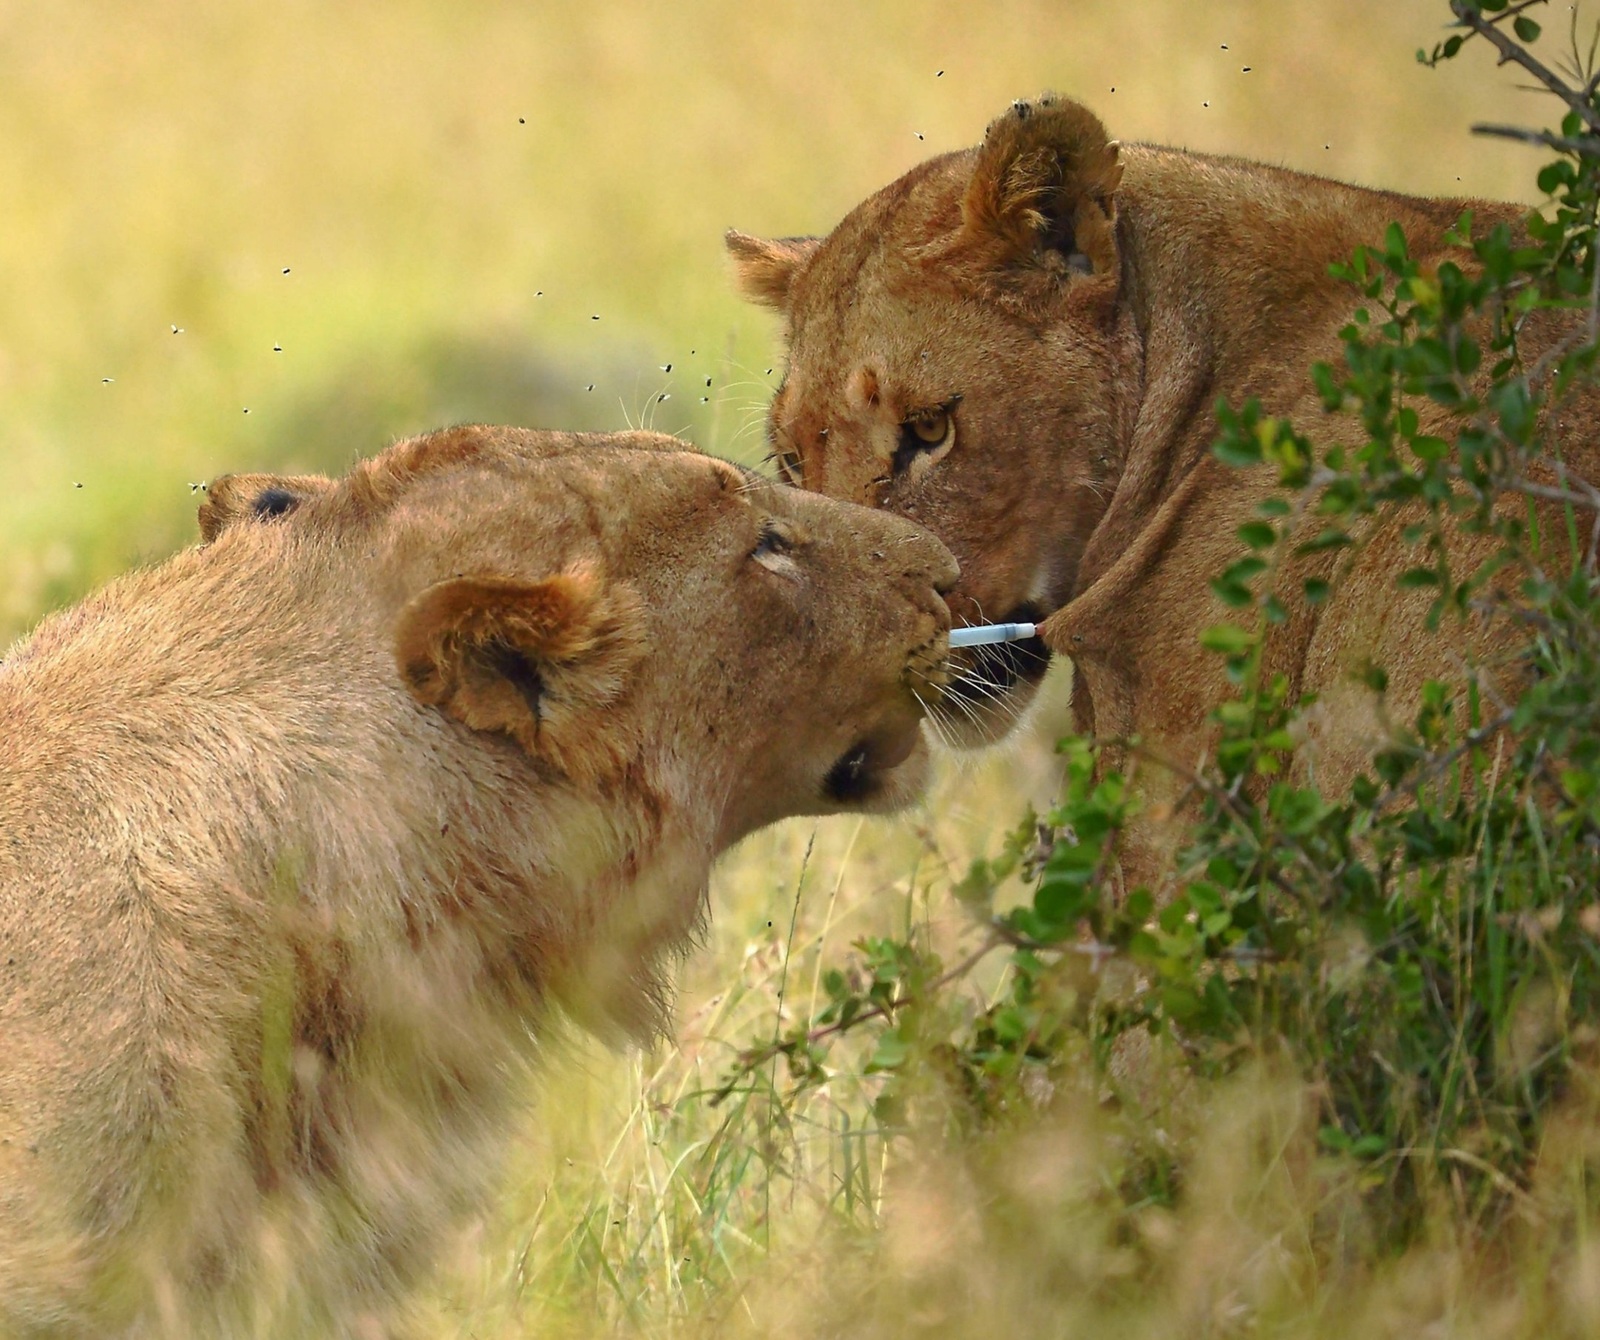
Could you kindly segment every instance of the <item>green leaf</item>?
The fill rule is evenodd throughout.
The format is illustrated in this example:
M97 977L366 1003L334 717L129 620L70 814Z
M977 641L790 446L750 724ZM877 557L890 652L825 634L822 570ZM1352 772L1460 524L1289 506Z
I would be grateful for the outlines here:
M997 1038L1006 1043L1015 1043L1025 1038L1029 1031L1029 1023L1022 1011L1013 1006L999 1008L992 1017L991 1024Z
M1524 15L1518 15L1513 22L1514 31L1519 39L1526 43L1531 43L1537 40L1541 31L1540 25L1534 20Z
M1212 450L1215 457L1223 463L1234 468L1244 468L1259 464L1262 460L1261 448L1253 438L1238 436L1221 439L1214 444Z
M1248 522L1237 529L1237 536L1248 548L1257 549L1269 547L1276 542L1277 536L1275 528L1266 522Z
M908 1059L909 1048L905 1040L896 1032L888 1032L880 1036L873 1054L866 1068L868 1073L898 1069Z
M1099 900L1090 882L1096 870L1092 866L1074 874L1081 877L1073 878L1065 874L1048 875L1035 893L1033 909L1044 925L1055 928L1072 926L1090 912Z
M991 904L998 879L989 862L980 858L973 860L966 875L952 886L952 893L957 900L966 905L984 908Z
M1303 555L1348 546L1354 543L1346 531L1330 527L1320 532L1316 537L1298 546L1296 553Z
M1212 579L1210 585L1212 590L1222 602L1232 608L1243 608L1251 604L1253 599L1251 591L1247 587L1223 578Z
M1239 655L1249 650L1254 644L1254 636L1234 624L1218 624L1203 630L1199 639L1201 646L1209 650L1229 655Z
M1159 941L1147 931L1139 931L1130 938L1128 945L1128 955L1137 962L1143 964L1152 964L1161 956L1161 947Z
M1182 1023L1195 1017L1200 1011L1202 1002L1197 993L1189 987L1174 984L1161 987L1159 994L1162 1005L1168 1015L1177 1022Z

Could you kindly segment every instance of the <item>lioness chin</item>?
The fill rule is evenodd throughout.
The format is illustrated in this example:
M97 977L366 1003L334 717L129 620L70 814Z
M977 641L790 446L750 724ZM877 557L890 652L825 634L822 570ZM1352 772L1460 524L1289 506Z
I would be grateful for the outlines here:
M936 540L897 518L782 488L657 435L580 436L470 427L404 442L340 478L251 476L218 480L200 514L205 545L121 580L42 625L0 663L0 1335L390 1334L397 1300L443 1229L482 1193L542 1016L557 1005L600 1027L639 1036L661 1024L664 962L696 926L712 857L742 835L789 814L894 808L915 794L926 766L921 703L940 692L954 563Z
M930 159L859 205L826 238L726 236L742 291L783 314L789 360L768 418L773 454L786 479L831 495L891 510L928 526L955 552L963 573L950 601L957 623L1014 620L1043 623L1037 640L965 654L941 712L946 731L967 744L995 740L1013 727L1055 653L1071 658L1076 729L1109 742L1135 738L1175 768L1141 766L1140 779L1153 802L1125 843L1125 874L1140 882L1163 879L1181 818L1171 804L1211 745L1210 710L1233 692L1221 657L1200 648L1201 630L1230 616L1207 584L1243 552L1237 533L1276 482L1271 470L1235 471L1211 456L1217 402L1256 398L1326 444L1364 442L1356 417L1325 418L1308 370L1315 359L1342 360L1340 336L1359 300L1329 269L1397 221L1424 266L1472 260L1445 237L1468 208L1480 233L1501 222L1518 229L1520 207L1483 201L1417 199L1239 160L1110 141L1096 116L1075 102L1049 97L1016 104L990 126L981 146ZM1427 630L1431 590L1396 591L1395 576L1424 559L1403 539L1405 516L1371 531L1326 604L1295 604L1267 644L1267 672L1286 676L1291 696L1320 694L1296 765L1334 792L1365 764L1386 720L1411 721L1423 682L1504 661L1513 641L1505 620ZM1576 474L1596 479L1596 397L1586 390L1545 433ZM1527 321L1519 343L1530 364L1571 329L1547 312ZM1448 539L1456 571L1467 571L1493 551L1494 538L1455 531ZM1277 588L1298 592L1301 578L1331 576L1338 555L1299 558ZM1375 662L1388 670L1388 701L1380 706L1355 672ZM1453 437L1444 410L1417 396L1423 431ZM1566 533L1551 503L1545 533Z

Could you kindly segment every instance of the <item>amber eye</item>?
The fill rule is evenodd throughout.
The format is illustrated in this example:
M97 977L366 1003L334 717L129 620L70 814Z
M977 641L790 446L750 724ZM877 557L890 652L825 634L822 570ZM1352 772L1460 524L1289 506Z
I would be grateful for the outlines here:
M919 442L931 447L941 444L949 433L950 425L950 416L942 410L928 416L914 419L906 425Z
M892 465L893 474L898 477L912 471L920 464L925 466L943 457L955 443L955 425L953 410L958 397L941 407L918 412L907 417L900 426L900 439L894 454Z

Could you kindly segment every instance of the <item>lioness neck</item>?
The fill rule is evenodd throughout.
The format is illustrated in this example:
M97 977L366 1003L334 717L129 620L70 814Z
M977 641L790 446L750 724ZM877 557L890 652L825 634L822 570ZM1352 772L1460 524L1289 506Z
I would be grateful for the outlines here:
M1435 265L1453 250L1444 235L1470 208L1476 233L1520 216L1514 205L1456 199L1422 199L1366 189L1258 164L1131 145L1117 202L1122 314L1136 327L1142 365L1136 410L1123 421L1120 470L1109 504L1083 549L1076 595L1054 620L1051 631L1078 667L1074 706L1080 729L1107 738L1141 737L1147 751L1176 765L1176 772L1147 765L1141 777L1156 811L1183 789L1177 779L1211 748L1210 711L1231 692L1219 658L1197 652L1200 631L1228 616L1204 585L1241 554L1237 533L1275 482L1267 470L1233 470L1211 457L1218 400L1237 406L1252 396L1324 445L1360 440L1359 420L1325 414L1311 380L1310 364L1339 357L1339 334L1360 302L1359 293L1329 271L1361 245L1381 245L1390 222L1401 225L1413 257ZM1271 642L1272 669L1286 674L1293 695L1339 682L1346 653L1318 650L1319 611L1299 608ZM1374 609L1392 610L1393 594L1376 568L1361 597ZM1419 660L1406 685L1434 669Z
M1192 357L1204 362L1213 393L1233 397L1266 393L1283 382L1309 393L1307 362L1327 349L1328 334L1344 324L1357 303L1353 289L1329 271L1363 245L1379 246L1391 221L1401 224L1413 254L1426 263L1458 250L1444 236L1469 209L1479 232L1496 222L1514 223L1523 211L1515 205L1462 198L1428 199L1359 187L1299 172L1234 159L1189 154L1151 146L1130 146L1123 152L1127 169L1118 198L1127 301L1148 338L1169 342L1183 335L1193 344ZM1210 400L1196 409L1205 431L1212 430Z

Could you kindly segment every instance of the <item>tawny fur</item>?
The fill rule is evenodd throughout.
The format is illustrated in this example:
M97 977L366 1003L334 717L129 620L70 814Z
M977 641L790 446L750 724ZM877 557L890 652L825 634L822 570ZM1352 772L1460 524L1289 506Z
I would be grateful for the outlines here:
M933 690L949 614L935 591L956 577L947 551L904 521L755 482L741 470L648 434L595 438L463 428L404 443L338 480L252 476L218 481L202 516L208 544L121 580L42 625L0 663L0 1335L384 1335L441 1233L484 1193L519 1083L554 1006L610 1032L645 1034L662 1023L663 963L697 924L711 858L747 831L791 813L895 806L915 792L925 765L917 694ZM861 748L885 761L844 798L827 790L835 762ZM793 540L781 576L755 559L764 527L778 522Z
M1235 533L1274 482L1271 470L1235 471L1212 458L1216 402L1255 398L1323 443L1361 443L1358 421L1325 416L1308 374L1313 360L1343 361L1339 335L1359 301L1328 269L1397 221L1424 266L1472 260L1444 238L1468 208L1479 231L1520 221L1520 207L1483 201L1409 198L1234 159L1111 142L1088 109L1060 98L1017 104L992 125L980 147L931 159L863 202L825 239L787 238L777 245L732 232L727 242L747 295L783 313L789 350L787 375L770 411L776 455L808 488L895 511L931 527L959 558L963 575L951 602L958 623L1039 614L1049 649L1073 660L1076 728L1110 742L1138 736L1152 753L1191 768L1211 747L1210 709L1232 693L1221 658L1197 645L1201 630L1233 615L1212 596L1207 582L1244 551ZM1398 522L1372 534L1332 601L1313 609L1299 602L1269 645L1269 668L1287 675L1293 693L1321 694L1298 766L1333 791L1347 783L1382 734L1379 708L1352 673L1371 660L1388 668L1388 717L1409 722L1426 678L1462 679L1465 665L1503 655L1510 630L1482 624L1425 631L1429 591L1397 592L1395 575L1424 559L1402 541ZM1143 765L1140 776L1153 803L1129 845L1131 878L1161 879L1177 827L1160 821L1183 786L1181 774ZM955 440L940 459L897 473L893 464L906 416L929 406L950 406ZM1027 676L1004 693L973 695L951 727L977 743L1012 728L1037 679ZM1586 391L1548 431L1569 467L1596 479L1595 397ZM1525 331L1523 349L1535 358L1565 332L1560 320L1542 317ZM1454 535L1457 570L1485 556L1491 541ZM1418 400L1425 431L1449 432L1442 410ZM1303 563L1291 576L1325 575L1334 558Z

